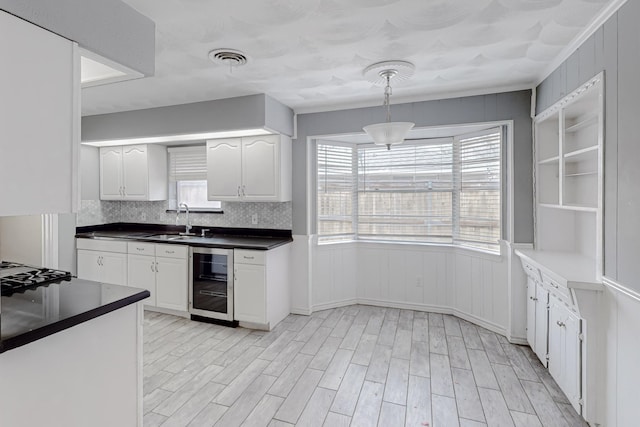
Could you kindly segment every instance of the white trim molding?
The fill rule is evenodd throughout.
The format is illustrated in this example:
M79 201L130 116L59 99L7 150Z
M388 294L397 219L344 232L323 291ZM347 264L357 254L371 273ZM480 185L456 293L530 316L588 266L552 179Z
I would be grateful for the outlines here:
M605 276L602 278L604 285L618 293L623 294L630 298L640 302L640 293L623 285L612 279Z
M42 266L50 268L57 269L59 261L58 250L58 214L43 214L41 219L42 223L42 239L41 254Z

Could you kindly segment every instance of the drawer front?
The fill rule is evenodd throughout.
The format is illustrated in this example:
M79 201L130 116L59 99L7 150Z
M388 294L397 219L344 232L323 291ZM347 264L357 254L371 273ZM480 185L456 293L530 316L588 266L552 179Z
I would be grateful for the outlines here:
M247 264L261 265L265 265L266 251L247 250L241 249L234 249L234 263Z
M180 245L173 245L155 244L155 255L158 257L174 258L183 259L188 259L188 246Z
M540 272L538 268L529 263L523 259L522 260L522 264L525 274L538 282L542 281L541 280Z
M570 291L567 287L566 283L561 282L550 276L542 272L542 282L546 289L551 293L555 295L566 304L573 305L572 297Z
M155 256L155 245L151 243L129 242L128 245L128 254L138 254L142 255Z
M93 250L98 251L106 252L127 253L127 241L108 240L92 239L79 238L75 240L77 249Z

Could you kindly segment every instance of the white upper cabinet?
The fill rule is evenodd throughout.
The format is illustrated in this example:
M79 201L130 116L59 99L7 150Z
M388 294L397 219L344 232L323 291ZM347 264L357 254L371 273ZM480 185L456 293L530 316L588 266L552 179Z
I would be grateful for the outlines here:
M291 201L291 172L292 168L291 149L291 139L283 135L269 135L249 137L211 140L207 142L208 200L239 201Z
M242 180L241 167L241 138L235 138L233 139L222 139L212 140L207 142L207 191L209 200L237 200L240 196L240 184Z
M30 214L71 212L77 209L79 195L77 191L78 175L78 155L80 122L79 99L80 73L77 47L73 42L0 10L0 93L0 182L1 216Z
M122 198L122 147L105 147L100 149L100 198L103 200L118 200Z
M136 200L140 201L167 200L167 154L166 147L155 145L131 145L119 147L100 147L100 200Z

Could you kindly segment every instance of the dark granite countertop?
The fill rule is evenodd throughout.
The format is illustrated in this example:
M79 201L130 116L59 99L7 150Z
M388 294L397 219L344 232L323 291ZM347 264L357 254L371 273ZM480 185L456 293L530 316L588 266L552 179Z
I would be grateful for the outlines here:
M134 303L149 297L149 291L130 287L102 283L75 278L68 281L54 283L21 293L1 297L0 306L0 353L32 342Z
M229 249L240 249L269 250L293 241L290 230L255 229L203 227L194 226L192 230L196 236L180 236L180 232L184 231L184 226L157 225L152 224L117 223L94 226L82 227L77 228L76 238L107 239L118 239L160 243L179 244L200 247L209 247ZM207 229L205 237L201 237L201 229Z

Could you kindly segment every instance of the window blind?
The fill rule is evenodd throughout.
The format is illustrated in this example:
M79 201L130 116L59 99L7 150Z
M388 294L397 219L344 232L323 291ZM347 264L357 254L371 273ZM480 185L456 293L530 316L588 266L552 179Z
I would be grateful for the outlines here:
M354 170L355 149L351 146L329 143L318 142L317 147L317 233L323 241L353 240L355 232L354 219L356 205L356 190Z
M393 240L452 243L452 139L443 139L436 142L417 144L404 144L389 150L382 146L368 145L358 147L358 237L364 239Z
M460 183L459 199L454 214L458 218L455 239L459 244L481 248L497 250L501 232L501 149L502 135L501 128L496 128L460 137L458 141L459 147Z
M173 181L186 181L207 180L206 150L205 146L192 146L190 147L173 147L168 149L169 157L169 179Z

